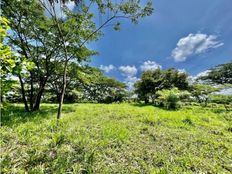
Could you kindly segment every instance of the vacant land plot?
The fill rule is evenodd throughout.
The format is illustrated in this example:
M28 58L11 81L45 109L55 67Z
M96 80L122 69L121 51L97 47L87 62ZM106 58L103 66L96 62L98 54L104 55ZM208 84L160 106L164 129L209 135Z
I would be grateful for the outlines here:
M152 106L145 106L137 104L79 104L65 105L63 115L58 125L56 122L56 111L57 105L49 104L43 104L40 112L29 113L25 113L21 105L10 106L2 110L1 145L1 165L2 173L63 173L177 173L232 173L232 112L227 112L222 108L203 108L199 106L187 106L178 111L169 111Z

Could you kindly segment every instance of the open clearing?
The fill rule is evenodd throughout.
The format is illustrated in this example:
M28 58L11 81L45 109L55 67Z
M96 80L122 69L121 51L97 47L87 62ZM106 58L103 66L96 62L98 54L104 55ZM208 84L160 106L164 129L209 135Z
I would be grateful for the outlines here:
M64 105L64 111L58 127L56 123L56 111L57 105L51 104L43 104L41 111L32 113L24 113L22 105L11 105L2 111L1 144L1 167L3 173L41 173L232 173L232 112L227 112L222 108L205 108L198 106L186 106L182 109L178 111L169 111L152 106L145 106L137 104L68 104Z

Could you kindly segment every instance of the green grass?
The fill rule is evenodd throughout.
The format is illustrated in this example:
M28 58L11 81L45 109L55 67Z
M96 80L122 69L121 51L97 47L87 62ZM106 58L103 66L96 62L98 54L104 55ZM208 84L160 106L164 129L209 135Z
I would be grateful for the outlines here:
M62 118L57 127L56 118L56 111L57 105L49 104L43 104L40 112L30 113L24 113L22 105L9 106L2 110L1 145L1 167L2 173L33 173L37 174L44 173L97 173L101 174L108 173L197 173L232 173L232 112L226 112L222 107L216 108L205 108L198 106L187 106L178 111L168 111L157 107L134 104L76 104L64 105L64 110Z

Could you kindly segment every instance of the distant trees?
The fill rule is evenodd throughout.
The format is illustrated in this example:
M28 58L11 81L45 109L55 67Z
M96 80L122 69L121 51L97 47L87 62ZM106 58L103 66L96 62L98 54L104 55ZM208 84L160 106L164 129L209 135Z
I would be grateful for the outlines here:
M104 76L103 72L97 68L86 66L79 66L76 64L72 64L68 67L67 76L67 82L66 93L64 97L64 102L72 103L73 102L92 102L105 103L120 102L126 99L127 95L126 86L125 84L114 79ZM56 71L57 76L52 76L56 79L51 78L51 79L48 83L48 87L47 87L45 96L47 101L59 102L61 90L62 82L62 75L59 76L59 70Z
M207 75L200 78L202 80L206 80L212 83L217 84L232 84L232 60L231 62L224 64L219 65L213 68L209 71Z
M195 97L198 102L200 103L204 103L204 104L206 107L208 103L210 98L210 94L219 90L219 89L210 85L202 84L195 84L191 86L190 91L193 97Z
M138 100L142 100L146 103L148 103L151 99L154 103L154 101L158 96L157 92L160 90L165 89L170 89L174 87L181 90L185 90L189 88L187 77L188 77L186 73L180 72L177 70L172 68L172 69L165 70L161 70L159 69L146 71L141 75L141 79L135 83L135 92L138 96Z
M206 106L209 99L213 100L211 101L213 102L223 104L228 111L227 106L227 105L232 102L231 97L232 94L230 95L214 94L214 92L222 90L224 88L231 88L232 82L232 61L229 61L231 62L225 64L221 64L215 67L210 69L210 70L206 75L199 78L201 81L202 79L205 84L209 84L208 85L200 84L193 86L192 91L193 94L198 100L200 102L205 99L205 106Z
M99 69L95 69L91 68L93 69L88 69L92 72L90 77L90 74L89 77L85 77L85 81L83 78L82 82L87 82L82 85L82 90L84 93L83 97L87 98L90 101L101 103L107 103L118 102L122 102L127 96L126 85L123 83L116 80L112 78L107 77L103 75L102 71L97 70Z
M218 92L222 89L226 87L231 87L231 63L228 63L212 68L209 74L205 76L200 78L202 81L196 81L192 84L189 84L188 75L173 68L165 70L158 69L154 70L149 70L142 73L140 80L137 81L134 86L135 88L134 92L137 94L139 101L143 101L146 103L152 102L152 103L157 105L161 105L168 109L177 109L180 105L180 101L189 102L195 101L206 107L209 102L213 102L223 104L228 111L228 105L231 100L231 96L227 95L220 95L215 93Z

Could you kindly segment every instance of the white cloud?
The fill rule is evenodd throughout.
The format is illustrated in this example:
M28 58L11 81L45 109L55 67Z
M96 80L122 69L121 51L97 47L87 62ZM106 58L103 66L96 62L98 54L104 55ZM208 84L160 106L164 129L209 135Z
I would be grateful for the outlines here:
M66 18L66 13L65 15L63 8L62 10L63 5L61 5L60 0L59 2L55 2L55 12L57 17L60 18ZM40 1L48 8L46 9L49 9L49 11L47 10L45 10L45 15L50 16L50 11L51 13L50 7L51 9L49 1L45 0ZM73 11L75 7L75 3L74 1L70 1L63 6L66 6L69 10Z
M69 10L74 10L75 4L75 2L74 1L69 1L66 5L68 9L69 7Z
M196 78L202 77L208 75L208 74L210 71L211 70L207 70L203 71L197 74L195 77Z
M107 66L101 65L100 64L100 69L107 73L115 69L115 67L111 64Z
M137 72L137 68L135 66L131 66L127 65L128 66L121 66L118 68L122 73L125 77L124 82L128 87L128 91L129 90L131 91L133 88L134 83L139 79L135 76Z
M124 75L128 77L134 77L132 76L136 75L137 71L137 68L134 66L120 66L119 69L123 74Z
M188 72L184 69L179 69L177 70L181 73L186 73Z
M128 86L128 90L130 90L130 92L133 88L135 82L139 80L137 77L136 77L129 76L125 78L124 83Z
M191 84L197 81L198 78L205 76L210 72L210 70L206 70L204 71L203 71L194 76L189 76L188 78L190 84L191 82Z
M221 46L225 43L220 42L217 40L217 36L213 35L209 35L200 33L194 34L191 33L186 37L181 38L178 42L176 47L172 52L172 56L176 62L180 62L184 61L190 56L203 53L209 50L210 49L216 48Z
M153 61L148 60L148 61L143 62L143 63L140 67L141 71L154 70L160 68L161 70L162 66Z

